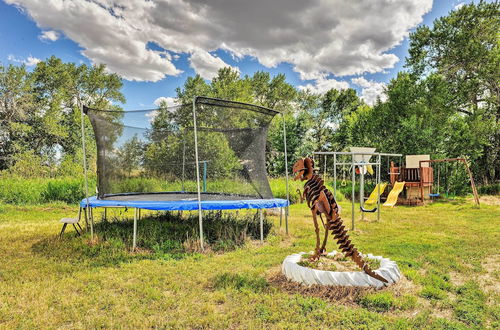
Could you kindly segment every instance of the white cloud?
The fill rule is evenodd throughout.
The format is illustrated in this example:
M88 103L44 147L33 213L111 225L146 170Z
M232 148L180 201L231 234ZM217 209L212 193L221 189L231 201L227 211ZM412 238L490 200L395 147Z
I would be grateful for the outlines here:
M22 8L34 19L40 28L60 31L83 47L82 54L95 63L105 63L111 71L119 73L127 79L157 81L169 75L177 75L181 72L169 58L162 57L160 52L149 49L145 46L151 41L168 51L178 54L192 54L191 65L206 76L210 76L214 67L222 65L218 58L211 59L206 55L217 49L224 49L236 58L251 56L267 67L275 66L282 62L289 62L303 79L317 79L322 76L332 74L336 76L356 75L378 72L392 68L399 59L391 50L407 36L410 30L422 21L423 17L432 7L432 0L315 0L311 1L295 0L221 0L217 1L183 0L134 1L118 0L68 1L61 0L4 0Z
M157 106L159 106L164 103L166 103L167 107L171 107L177 105L178 105L178 99L173 97L165 97L161 96L163 97L158 97L153 103Z
M45 31L41 31L43 32L39 35L39 39L43 41L51 41L53 42L59 39L59 35L60 36L58 32L53 30L47 30Z
M454 6L454 10L457 10L464 6L466 4L463 2L459 2L458 4Z
M338 90L345 89L349 88L349 83L345 81L340 81L333 79L328 79L324 77L319 77L321 78L315 79L315 84L308 84L298 87L299 89L304 90L309 90L314 93L321 94L325 93L329 90L333 88Z
M37 58L30 55L26 59L18 58L17 58L13 55L11 54L7 56L8 60L13 62L25 64L27 66L34 66L41 61L41 60Z
M217 56L214 56L207 52L203 51L195 51L190 57L190 65L202 78L210 80L216 76L219 69L225 67L230 66ZM236 67L232 67L238 71L240 70Z
M361 87L362 88L361 93L361 97L367 104L372 105L376 102L379 97L381 101L385 101L387 99L387 95L385 94L385 90L386 86L384 83L376 82L371 80L369 81L362 77L357 78L353 78L351 81L352 83Z

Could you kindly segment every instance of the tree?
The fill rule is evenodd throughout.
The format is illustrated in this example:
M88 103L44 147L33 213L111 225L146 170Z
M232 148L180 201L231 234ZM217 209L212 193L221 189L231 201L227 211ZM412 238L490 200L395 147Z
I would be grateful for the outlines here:
M129 177L132 175L132 171L139 170L143 159L143 145L136 134L132 138L124 143L118 152L118 157L120 166L123 171L127 173Z
M80 108L83 104L92 107L111 109L120 109L111 102L124 102L125 98L121 92L122 81L118 75L107 73L103 65L89 66L83 64L78 66L73 63L64 63L59 59L53 56L48 59L38 63L33 72L27 72L23 66L19 67L12 66L6 67L0 66L0 127L2 131L0 139L0 169L12 163L5 160L8 158L13 159L16 154L29 153L33 152L48 165L55 166L60 159L76 158L81 157ZM88 143L88 155L95 155L95 148L92 139L93 132L87 120L85 126Z
M406 65L417 78L424 79L431 73L437 73L446 84L450 97L447 106L456 112L466 116L462 119L457 119L465 124L464 130L473 133L472 139L477 142L476 146L483 150L479 153L472 151L475 155L474 161L480 162L480 166L488 170L481 172L481 179L485 182L496 180L500 174L500 137L499 130L500 108L500 43L498 38L500 29L500 5L499 1L491 2L481 1L477 4L472 3L465 5L446 16L435 20L432 27L424 26L419 27L410 37L410 47ZM489 132L485 132L481 122L488 122L490 127ZM485 140L482 138L485 133L489 137Z

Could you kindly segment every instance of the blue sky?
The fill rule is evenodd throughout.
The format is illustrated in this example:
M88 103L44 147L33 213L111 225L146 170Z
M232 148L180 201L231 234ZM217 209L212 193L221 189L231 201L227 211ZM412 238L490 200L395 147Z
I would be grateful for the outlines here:
M64 0L55 0L53 9L47 2L34 0L0 0L0 63L5 64L27 64L30 69L38 61L54 55L67 62L84 63L104 63L113 71L125 76L123 91L127 100L124 109L150 108L158 97L175 97L175 88L183 84L187 77L199 73L209 80L219 66L228 65L238 68L242 75L251 75L258 70L268 71L273 75L284 72L289 83L300 88L308 87L319 92L331 87L353 87L369 102L383 90L383 86L402 69L408 46L407 32L413 30L419 24L431 25L435 18L445 15L458 5L471 1L442 0L438 1L422 0L421 5L430 9L421 9L418 0L405 0L409 5L393 7L383 0L374 14L370 6L352 6L345 0L345 8L337 9L341 0L336 0L331 12L322 16L325 8L318 7L314 13L304 12L297 1L288 1L290 10L280 10L274 16L266 1L262 2L262 12L257 8L245 8L245 2L234 1L234 8L198 7L189 1L178 1L177 8L160 3L152 9L140 1L129 10L121 6L113 7L105 0L94 0L101 8L96 9L84 1L64 7L55 3L65 4ZM245 22L245 16L238 16L241 11L250 11L257 17ZM301 27L286 18L290 17L305 17ZM330 23L338 34L335 38L324 32ZM213 22L200 15L193 18L193 12L204 12L214 18ZM81 24L76 24L70 13L81 12ZM157 13L177 14L179 19L165 18ZM360 21L345 18L344 12L353 14ZM235 24L233 28L226 18L234 16ZM189 19L195 20L186 27L182 24ZM149 52L141 52L141 47L147 48ZM346 40L338 40L345 35ZM105 7L106 11L97 11Z

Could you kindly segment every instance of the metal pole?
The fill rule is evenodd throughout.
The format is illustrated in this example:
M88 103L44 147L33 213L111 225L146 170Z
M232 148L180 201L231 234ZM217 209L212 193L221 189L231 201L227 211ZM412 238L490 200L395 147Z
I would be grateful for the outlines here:
M204 250L203 235L203 222L202 209L201 198L200 175L199 163L198 148L197 131L196 116L196 95L193 99L193 117L195 148L196 173L197 183L198 205L199 220L199 224L200 246L202 250Z
M285 118L283 113L280 114L282 114L283 124L283 132L284 144L285 164L286 184L286 193L288 205L290 204L289 191L289 182L288 171L287 150L286 127ZM285 220L286 234L288 234L288 222L289 206L287 206L285 210Z
M280 207L280 229L282 226L282 221L283 211L283 207Z
M355 175L354 156L352 159L352 196L351 215L352 221L351 230L354 230L355 228L355 221L354 217L355 207Z
M262 244L263 242L264 237L263 228L263 210L261 209L259 209L260 217L260 238Z
M89 201L88 184L87 163L86 154L85 131L84 125L85 121L84 116L83 106L80 106L81 118L81 130L82 142L83 158L84 176L85 186L86 208L87 210L89 207ZM93 217L91 217L90 226L91 236L91 240L95 239L94 238L93 223ZM86 223L88 223L88 218L89 212L85 212L86 218Z
M182 176L181 189L183 193L185 190L184 184L185 178L185 139L183 139L183 150L182 167Z
M133 232L133 250L135 250L137 241L137 226L138 210L136 207L134 210L134 215Z
M203 164L203 192L206 192L207 190L207 161L204 161Z
M326 173L327 163L327 155L325 155L324 166L324 172L323 176L326 181L326 175L327 171Z
M360 168L360 208L363 209L364 207L364 166ZM365 212L361 211L361 219L363 222L364 218L364 213Z
M376 183L378 187L377 196L377 221L380 221L380 197L381 193L380 189L381 179L381 157L379 153L378 158L378 159L377 176Z
M337 199L337 193L336 195L337 187L336 189L337 180L336 165L337 167L336 160L336 154L334 154L333 166L334 168L334 198Z

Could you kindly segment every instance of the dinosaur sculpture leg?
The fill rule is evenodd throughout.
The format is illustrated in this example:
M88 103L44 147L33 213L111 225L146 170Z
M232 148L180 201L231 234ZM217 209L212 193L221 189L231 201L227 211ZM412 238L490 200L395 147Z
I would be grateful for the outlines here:
M329 234L328 226L326 223L325 228L325 233L322 245L320 249L320 253L322 254L326 253L326 246Z
M328 223L329 221L327 216L327 220L325 224L324 222L324 227L325 233L324 237L323 242L319 251L320 251L320 254L325 254L326 250L326 246L329 234L329 225ZM320 216L321 218L321 215Z
M320 255L320 244L319 227L317 219L317 214L316 216L317 211L314 207L311 211L312 211L312 215L315 228L316 238L316 246L314 254L310 258L310 260L315 260L319 259Z

